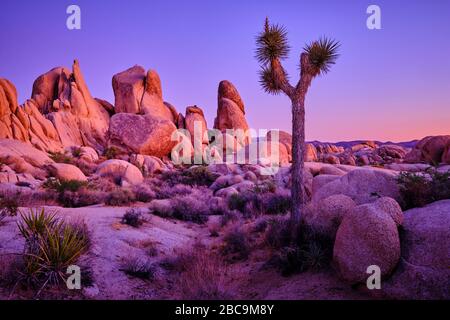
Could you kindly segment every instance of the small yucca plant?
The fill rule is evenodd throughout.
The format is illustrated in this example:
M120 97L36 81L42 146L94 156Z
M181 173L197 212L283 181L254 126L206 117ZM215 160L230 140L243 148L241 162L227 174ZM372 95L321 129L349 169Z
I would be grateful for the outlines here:
M89 243L89 237L86 229L80 227L75 224L71 224L57 218L56 212L48 213L43 209L30 210L28 214L21 214L21 220L18 224L19 229L26 242L23 255L24 259L24 267L20 272L21 280L25 280L27 284L38 285L41 287L39 293L48 283L57 284L61 281L65 281L67 267L75 263L78 258L83 254L88 247Z

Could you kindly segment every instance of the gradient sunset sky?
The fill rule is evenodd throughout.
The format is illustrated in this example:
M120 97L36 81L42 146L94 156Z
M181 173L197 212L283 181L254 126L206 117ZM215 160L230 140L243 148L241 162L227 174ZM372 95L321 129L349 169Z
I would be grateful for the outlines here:
M305 43L325 35L339 40L342 44L340 57L330 73L314 80L306 101L307 119L306 131L308 140L336 141L358 139L369 139L403 141L420 138L427 135L450 134L450 0L416 1L391 0L353 1L250 0L158 1L152 0L104 1L98 0L44 1L2 0L0 11L0 76L11 80L19 91L19 104L30 97L32 85L36 77L56 66L70 67L74 58L78 58L90 90L94 96L114 102L111 80L113 75L136 64L157 70L162 80L164 98L183 113L187 105L197 105L203 108L209 127L212 127L217 107L217 86L220 81L226 79L235 84L245 103L247 120L252 128L291 130L290 101L284 96L271 96L262 91L258 82L258 63L254 57L255 37L262 28L265 16L269 16L272 22L283 24L287 28L292 49L290 56L284 63L293 82L298 80L298 57ZM74 3L81 7L82 29L70 31L66 27L66 7ZM382 30L369 30L366 26L366 9L371 3L381 6Z

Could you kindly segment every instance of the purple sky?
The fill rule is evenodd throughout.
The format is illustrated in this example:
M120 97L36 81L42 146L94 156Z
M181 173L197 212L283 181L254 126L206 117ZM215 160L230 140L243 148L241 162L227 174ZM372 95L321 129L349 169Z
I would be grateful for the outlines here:
M203 108L210 128L217 109L217 87L220 80L227 79L235 84L245 101L248 124L255 129L279 128L290 132L291 123L290 102L285 96L271 96L263 92L258 83L258 64L254 58L255 36L262 28L265 16L287 27L292 50L285 64L293 82L298 80L298 56L305 43L325 35L341 40L341 56L329 74L314 80L306 101L307 115L307 140L333 141L354 139L407 140L435 134L450 134L450 0L416 1L364 1L239 0L217 1L212 0L198 1L134 1L71 0L45 1L2 0L0 8L0 76L10 79L18 88L20 104L31 95L32 83L36 77L56 66L71 66L73 58L78 58L92 95L114 102L111 80L113 75L136 64L157 70L162 80L164 98L184 113L185 107L196 104ZM82 29L71 31L66 28L66 7L71 4L80 5L82 13ZM382 30L369 30L366 26L366 9L371 3L381 6Z

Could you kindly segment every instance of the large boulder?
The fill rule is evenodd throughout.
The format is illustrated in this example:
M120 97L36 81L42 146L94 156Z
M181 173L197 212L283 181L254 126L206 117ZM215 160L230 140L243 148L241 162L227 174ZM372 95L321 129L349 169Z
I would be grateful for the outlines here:
M326 198L318 204L311 210L311 214L307 219L307 223L321 230L334 238L339 226L346 215L353 211L356 205L354 201L350 197L343 195L333 195Z
M442 162L448 164L450 164L450 141L448 141L446 146L442 155Z
M202 109L196 106L191 106L186 108L186 114L184 119L185 127L189 132L191 137L191 141L194 146L197 145L193 142L197 139L197 143L200 147L203 144L208 144L207 125ZM194 132L195 124L197 124L199 132L197 132L197 137Z
M449 232L450 228L450 200L443 200L431 204L425 207L412 209L404 212L404 216L403 229L401 233L401 246L402 250L401 263L390 280L383 284L382 288L384 293L390 298L401 299L450 299L450 236Z
M35 148L30 144L16 140L8 139L0 139L0 162L7 165L17 173L26 173L38 178L45 178L46 173L43 168L55 162L49 158L47 154Z
M142 170L144 176L148 176L152 175L156 173L162 172L165 167L165 166L162 160L156 157L152 156L137 154L133 154L130 158L130 162Z
M384 211L382 207L374 204L366 204L355 207L351 212L345 214L337 231L333 252L333 262L342 278L353 284L358 283L364 283L368 277L367 270L369 266L375 265L380 268L382 277L386 277L391 274L399 261L400 257L400 241L397 226L389 213Z
M135 166L128 162L122 160L112 159L104 162L99 165L95 173L103 177L109 177L120 183L123 186L134 185L142 183L144 179L142 174L140 170Z
M136 65L128 69L113 76L112 82L115 98L115 113L148 114L155 118L159 118L168 120L172 122L176 120L170 108L163 102L161 83L159 76L154 70L150 70L146 73L143 67Z
M147 115L141 115L126 113L118 113L111 118L109 132L109 145L117 147L127 153L132 153L155 156L161 158L170 154L172 148L176 145L176 141L171 140L172 133L177 129L171 121Z
M289 158L292 159L292 135L287 132L279 130L275 131L276 130L271 130L267 133L266 138L266 140L269 141L275 140L275 137L278 136L278 142L284 145L287 149Z
M395 199L399 199L399 190L396 179L397 173L389 170L380 169L358 168L358 169L351 171L338 179L326 184L313 195L313 201L318 202L327 197L334 194L343 194L349 196L358 204L362 204L372 202L380 197L387 196Z
M246 133L249 127L245 118L245 111L243 102L237 90L231 82L225 80L220 82L218 90L218 104L217 115L214 122L214 128L219 130L225 133L227 129L243 129ZM251 137L246 136L245 141L249 142Z
M414 163L421 162L425 162L431 164L436 164L440 163L443 159L447 147L450 143L450 135L443 135L441 136L430 136L426 137L419 141L416 145L405 157L405 162Z
M72 180L83 181L87 181L87 178L79 168L73 165L64 163L54 163L50 165L49 164L48 168L51 175L59 179L60 180L65 180L67 181Z

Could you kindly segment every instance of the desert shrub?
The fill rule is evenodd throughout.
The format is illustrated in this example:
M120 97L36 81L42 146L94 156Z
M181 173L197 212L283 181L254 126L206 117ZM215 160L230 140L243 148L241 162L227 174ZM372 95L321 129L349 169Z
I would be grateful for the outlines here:
M397 179L397 184L398 182L401 198L400 204L401 204L403 210L405 210L416 207L422 207L432 202L445 199L450 199L450 172L445 173L441 173L434 169L432 169L423 174L404 172L400 173Z
M144 202L149 202L154 199L156 198L156 194L148 185L144 184L139 184L141 185L134 186L132 190L135 196L135 200L137 201Z
M104 157L106 157L108 159L113 159L119 154L119 150L116 147L112 146L107 148L106 148L103 153Z
M266 193L270 192L271 193L276 192L277 187L276 186L275 182L272 180L263 180L265 181L260 182L255 186L254 191L257 193Z
M237 210L243 213L245 210L247 203L249 200L244 193L234 193L236 194L232 194L228 199L228 206L230 210Z
M72 156L78 158L80 157L82 152L81 147L74 147L73 149L72 147L71 153L72 151Z
M210 215L221 215L228 211L222 204L212 200L212 192L206 188L202 187L200 188L192 188L191 194L174 197L170 199L171 204L170 206L170 210L165 210L160 212L153 209L151 213L164 218L173 218L184 221L188 221L200 224L205 223Z
M209 171L209 169L205 166L196 166L184 171L183 174L183 180L185 184L191 185L204 186L208 186L208 187L217 179L218 175Z
M64 207L82 207L100 203L104 201L105 196L103 192L98 192L94 190L89 189L90 187L87 182L83 181L73 180L60 180L53 178L49 178L44 182L43 187L48 190L54 190L57 194L57 199L58 203Z
M179 170L171 170L163 172L161 176L164 181L170 185L168 186L173 186L178 184L182 184L194 186L209 186L218 178L218 174L212 172L205 166L197 166L195 167L187 168L183 168Z
M73 180L61 180L53 178L49 178L43 183L43 187L47 189L52 189L60 193L67 191L75 192L79 190L80 188L85 187L89 184L85 181Z
M89 245L89 235L86 227L80 224L72 224L56 218L56 213L46 213L45 209L37 210L30 209L29 214L21 214L21 221L17 222L21 234L25 239L25 245L23 257L24 263L19 280L29 285L39 285L40 289L38 293L48 284L58 284L66 281L66 271L68 266L74 264L77 260L87 249Z
M225 255L231 255L231 260L244 260L248 258L250 251L249 243L247 235L242 229L238 228L233 228L225 235L223 240L224 242L222 249L222 253Z
M49 157L54 161L57 163L63 163L72 164L73 160L73 158L67 154L62 152L49 152Z
M267 227L268 227L268 223L266 218L262 217L260 218L258 218L254 223L252 231L256 233L260 233L266 231Z
M291 210L291 199L290 195L286 195L279 193L268 193L259 198L262 205L262 211L267 214L285 214Z
M89 176L95 173L97 166L95 163L89 162L85 160L81 159L77 159L74 161L74 165L78 167L86 176Z
M201 199L196 199L190 196L184 196L182 197L173 199L172 213L172 217L184 221L190 221L198 224L202 224L207 222L210 212L210 208L208 208L208 204L204 203Z
M76 192L67 191L60 193L57 198L59 203L64 207L76 208L81 207L89 206L102 203L105 201L106 195L105 193L98 191L90 190L83 188Z
M122 223L129 225L133 227L137 228L143 224L144 220L142 216L142 212L138 209L132 208L128 210L125 213L122 218Z
M227 210L220 218L220 225L223 227L227 225L228 223L237 221L241 218L241 214L237 211L233 211Z
M228 200L228 206L230 210L237 210L244 214L245 217L252 217L264 214L284 214L291 210L291 199L290 195L279 192L263 192L255 186L255 189L243 191L243 192L231 195Z
M10 196L0 197L0 222L5 218L8 216L16 216L18 212L18 209L19 205L16 197Z
M155 187L156 197L159 199L164 199L173 198L178 196L187 195L191 193L192 193L192 187L190 186L185 185L181 184L178 184L171 186L169 184L165 184L156 188Z
M135 197L131 190L127 189L117 189L111 192L106 196L105 203L106 204L110 206L124 206L129 204L135 201Z
M226 266L222 258L217 254L211 250L200 244L196 244L193 248L182 253L176 258L171 260L171 270L177 270L177 280L176 284L179 288L180 298L190 300L219 300L232 299L233 297L229 290L227 289L225 276L227 272Z
M140 257L132 257L128 258L124 261L120 270L126 274L130 276L146 280L153 280L155 276L156 272L156 267L144 258Z
M332 236L320 229L305 224L295 225L288 219L274 219L269 222L269 227L266 233L266 241L275 251L268 264L276 267L282 274L286 276L294 273L303 272L307 270L319 270L328 266L332 258L334 240Z

